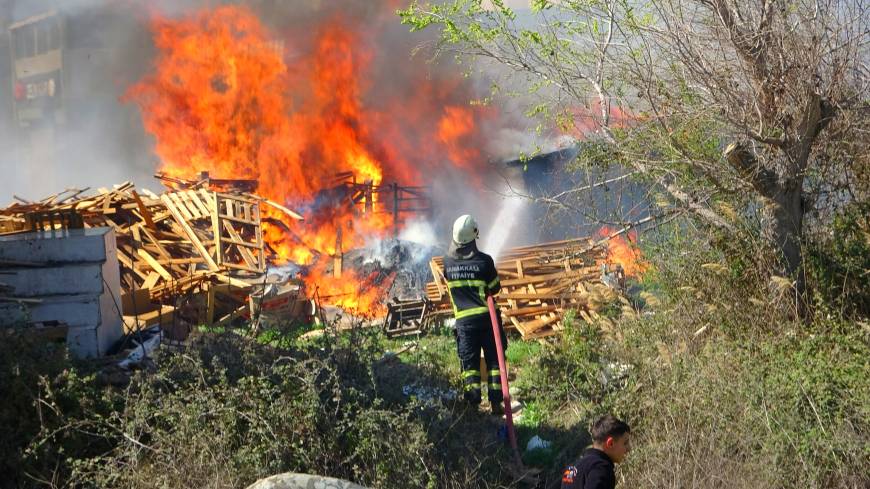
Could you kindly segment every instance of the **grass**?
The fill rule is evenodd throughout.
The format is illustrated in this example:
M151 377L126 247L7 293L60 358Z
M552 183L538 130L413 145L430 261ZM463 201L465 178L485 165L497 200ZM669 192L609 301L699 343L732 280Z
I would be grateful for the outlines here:
M408 487L408 474L415 474L414 487L516 487L503 467L511 459L498 435L499 422L457 401L425 395L428 391L462 391L453 332L441 328L421 337L387 339L379 329L332 332L304 341L299 338L311 326L297 325L263 331L255 341L224 328L199 329L195 346L185 352L162 351L153 371L135 373L128 389L105 388L93 371L71 363L61 353L0 341L0 398L12 401L0 404L2 469L0 487L29 487L35 478L53 478L67 487L243 487L259 477L283 471L304 471L350 479L374 487ZM598 327L566 313L564 333L542 342L524 342L513 336L506 355L524 410L516 425L521 450L536 435L553 445L523 454L525 464L542 469L542 487L556 487L562 469L589 445L587 426L599 415L610 412L632 424L634 452L618 470L622 486L631 487L753 488L758 487L854 489L870 486L868 454L870 443L870 332L858 309L838 316L833 309L796 322L767 297L767 284L714 248L660 243L648 253L654 266L639 285L639 293L656 299L643 316L616 319L619 335L606 334ZM404 386L420 387L409 396ZM414 345L399 355L386 354Z

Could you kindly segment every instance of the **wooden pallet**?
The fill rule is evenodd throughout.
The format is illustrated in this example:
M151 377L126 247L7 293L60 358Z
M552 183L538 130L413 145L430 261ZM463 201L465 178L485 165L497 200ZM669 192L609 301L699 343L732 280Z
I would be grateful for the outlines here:
M247 290L266 270L266 254L261 225L262 206L268 206L271 213L302 219L300 215L278 204L244 191L234 191L226 180L219 180L230 189L216 191L199 184L191 184L158 194L146 189L137 190L128 182L94 191L72 189L35 201L17 197L15 202L0 210L0 233L27 232L32 224L41 229L61 227L111 227L115 232L122 288L126 292L147 288L154 303L172 304L175 297L193 294L205 294L211 285L230 283L237 290ZM231 314L245 304L229 304L213 313L217 319Z
M570 310L578 311L578 316L584 320L595 321L596 310L618 298L618 294L601 281L600 265L606 258L606 248L587 238L581 238L515 248L503 251L497 265L502 288L496 299L505 328L517 330L524 339L536 339L553 335L562 329L564 314ZM450 306L443 271L443 257L435 257L429 262L435 280L426 284L426 296L435 306L435 310L449 310Z

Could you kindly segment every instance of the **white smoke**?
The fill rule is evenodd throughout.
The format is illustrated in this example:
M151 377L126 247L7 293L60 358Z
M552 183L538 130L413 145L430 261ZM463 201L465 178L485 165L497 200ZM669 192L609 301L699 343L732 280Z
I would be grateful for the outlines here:
M399 239L403 241L408 241L428 246L436 246L443 240L439 240L432 224L426 220L420 219L413 219L405 223L404 228L399 235Z

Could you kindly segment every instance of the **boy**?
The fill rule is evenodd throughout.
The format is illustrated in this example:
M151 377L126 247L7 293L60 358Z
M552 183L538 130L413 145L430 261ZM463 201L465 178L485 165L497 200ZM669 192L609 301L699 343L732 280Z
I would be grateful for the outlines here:
M582 458L574 465L568 467L563 474L561 489L614 489L616 485L614 463L621 463L630 450L630 427L624 422L609 414L600 418L594 422L591 431L593 442L593 446L585 451Z

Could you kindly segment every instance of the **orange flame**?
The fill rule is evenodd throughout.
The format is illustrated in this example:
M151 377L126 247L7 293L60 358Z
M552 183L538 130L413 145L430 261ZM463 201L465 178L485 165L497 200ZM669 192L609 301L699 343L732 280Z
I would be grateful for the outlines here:
M202 10L181 18L152 17L152 31L159 54L152 72L129 89L125 98L139 104L146 130L153 135L161 171L174 177L191 178L205 170L214 178L257 179L257 194L305 212L305 223L287 222L284 216L268 207L263 209L264 217L283 222L283 227L264 222L264 239L275 253L275 262L291 261L310 265L304 280L310 291L318 289L321 296L339 298L332 302L363 313L378 312L382 287L345 269L340 280L325 272L328 257L384 237L392 228L392 217L379 212L379 202L371 202L374 212L361 217L359 207L334 201L312 206L327 189L333 188L337 174L349 171L357 182L379 185L386 175L410 183L419 183L424 170L436 175L437 170L408 160L408 154L427 159L430 165L446 160L469 170L481 160L475 141L477 110L442 102L455 96L456 81L428 85L423 81L402 99L385 102L381 112L364 107L364 96L368 87L364 78L372 58L371 49L362 37L338 17L291 39L276 42L253 12L242 6L222 6L213 10ZM427 115L433 112L427 104L446 107L435 128ZM313 36L313 50L302 49L311 43L301 35Z
M622 235L618 235L612 238L607 241L608 252L606 262L621 265L626 276L639 278L642 274L648 270L649 264L643 258L642 251L636 246L637 236L636 231L630 231L624 234L629 237L627 239ZM598 233L600 237L608 237L616 231L605 226L600 229Z

